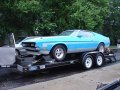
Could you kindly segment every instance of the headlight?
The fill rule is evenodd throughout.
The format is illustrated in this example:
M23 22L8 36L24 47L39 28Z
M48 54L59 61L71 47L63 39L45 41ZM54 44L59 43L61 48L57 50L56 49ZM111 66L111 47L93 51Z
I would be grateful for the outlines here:
M25 47L27 45L23 43L22 46Z
M35 45L36 44L31 44L31 47L34 47Z

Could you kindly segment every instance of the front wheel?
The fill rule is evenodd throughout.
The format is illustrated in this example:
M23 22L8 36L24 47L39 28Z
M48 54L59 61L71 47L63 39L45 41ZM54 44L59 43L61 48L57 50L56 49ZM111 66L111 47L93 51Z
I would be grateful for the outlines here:
M53 58L57 61L61 61L65 59L66 55L66 50L64 46L62 45L58 45L54 47L51 54Z

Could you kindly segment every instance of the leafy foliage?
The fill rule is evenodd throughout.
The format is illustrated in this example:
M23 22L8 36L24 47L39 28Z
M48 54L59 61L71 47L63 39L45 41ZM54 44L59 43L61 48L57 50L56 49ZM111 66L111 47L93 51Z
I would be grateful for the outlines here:
M109 4L110 8L110 12L107 18L106 17L104 21L104 25L103 29L105 34L109 36L110 36L110 37L112 44L113 44L117 43L117 39L120 39L120 0L111 0L111 2Z
M69 29L86 29L94 31L100 32L110 37L113 43L114 43L115 39L120 38L120 1L118 0L70 0L68 3L68 0L1 0L0 5L0 34L4 35L10 32L14 32L17 36L20 35L34 35L34 31L36 31L36 29L39 33L39 35L51 35L54 33L58 33L64 30Z
M94 1L94 2L91 0L92 1L88 0L83 0L85 1L81 0L75 0L77 1L73 3L71 10L73 13L71 15L73 21L74 19L73 25L76 25L77 22L77 26L78 28L87 29L96 30L94 29L102 30L102 28L104 17L106 17L106 16L108 12L108 6L106 1L108 0L104 0L104 3L103 1L101 2L98 0ZM102 3L107 4L105 5L101 5Z

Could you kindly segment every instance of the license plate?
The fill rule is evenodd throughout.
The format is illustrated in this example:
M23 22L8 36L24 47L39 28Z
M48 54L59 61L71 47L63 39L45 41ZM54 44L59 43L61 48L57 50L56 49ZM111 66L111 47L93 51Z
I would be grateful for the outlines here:
M29 67L29 70L32 71L37 70L37 66L33 66Z
M40 65L40 69L45 69L45 65Z

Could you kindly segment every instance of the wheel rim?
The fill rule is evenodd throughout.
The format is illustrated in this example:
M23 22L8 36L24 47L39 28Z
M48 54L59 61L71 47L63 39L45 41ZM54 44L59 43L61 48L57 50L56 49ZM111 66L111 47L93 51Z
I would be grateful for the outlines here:
M86 68L91 68L92 64L92 58L88 57L86 60L85 64Z
M102 56L98 56L97 59L97 65L100 66L102 65L103 61L103 60Z
M18 56L19 55L18 51L15 51L15 56Z
M64 55L64 50L62 48L58 48L55 50L55 54L56 58L61 59Z
M104 46L101 45L99 48L99 52L105 53L104 52Z

